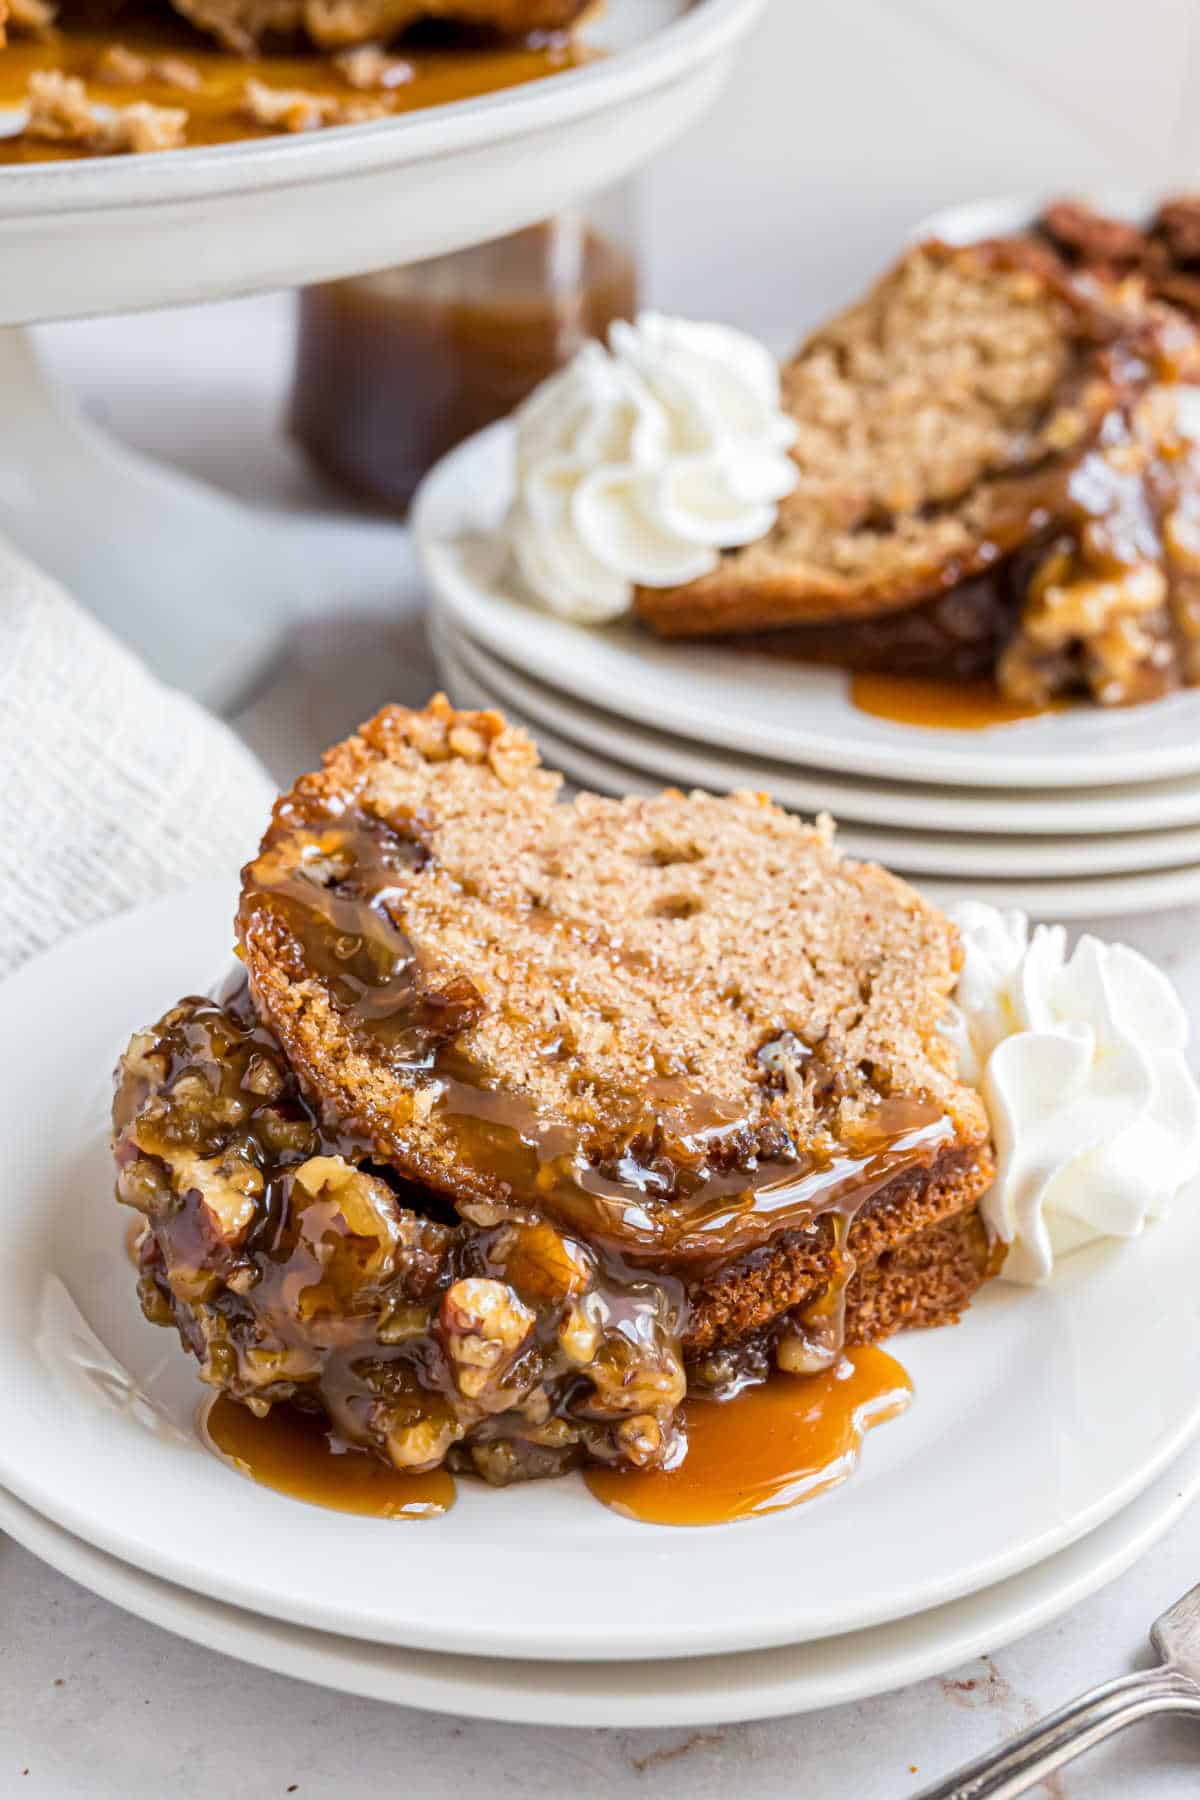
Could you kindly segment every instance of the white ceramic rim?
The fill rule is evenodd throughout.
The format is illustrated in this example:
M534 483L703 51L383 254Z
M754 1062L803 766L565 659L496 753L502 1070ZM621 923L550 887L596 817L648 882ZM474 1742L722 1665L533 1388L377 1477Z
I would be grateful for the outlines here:
M915 244L932 237L956 246L1026 230L1051 203L1069 196L1107 214L1133 221L1148 220L1167 197L1180 191L1179 186L1156 189L1115 186L1080 188L1072 183L1049 189L1001 193L949 205L919 219L908 235L907 241Z
M72 1580L161 1629L262 1669L388 1703L514 1724L634 1728L706 1726L774 1717L865 1699L941 1673L1047 1625L1124 1573L1172 1527L1200 1492L1200 1448L1192 1447L1140 1498L1090 1535L1020 1575L922 1615L827 1641L724 1656L629 1664L507 1661L376 1646L255 1615L153 1577L89 1545L0 1489L0 1529Z
M0 225L18 218L136 206L144 208L237 193L259 193L379 168L405 169L431 159L587 117L669 83L732 47L766 0L693 0L687 12L635 47L515 88L358 125L236 143L179 150L156 156L130 156L0 167Z
M694 784L720 792L744 788L768 791L781 804L810 815L824 810L856 820L839 834L851 853L920 872L1002 879L1082 878L1099 875L1142 873L1200 862L1200 823L1179 828L1149 828L1066 834L1057 842L1045 835L987 829L987 820L976 819L973 827L935 832L942 793L936 790L909 807L920 816L920 829L895 829L902 821L894 791L882 782L854 796L849 810L841 805L838 779L815 777L806 798L795 799L797 785L786 768L705 751L699 746L602 713L582 702L567 703L553 691L511 669L463 634L450 635L435 609L430 619L430 637L439 658L460 677L465 674L502 709L519 713L535 727L535 735L548 731L602 757L610 757L673 784Z
M966 900L984 900L998 907L1022 909L1038 920L1063 922L1162 911L1200 901L1200 864L1139 874L1007 881L977 875L965 880L912 868L899 845L888 853L890 865L908 876L930 897L947 906ZM523 726L544 748L545 760L578 785L611 794L656 792L663 785L659 776L588 749L558 735L493 694L444 648L436 650L449 684L468 707L502 706L513 722ZM848 854L871 857L877 852L849 826L838 835Z
M1053 790L1008 796L992 790L962 791L780 764L715 752L693 741L655 732L583 701L567 699L545 684L532 684L524 673L521 684L539 695L538 715L555 727L571 720L582 743L608 752L613 733L647 739L731 772L744 764L752 784L777 791L781 803L803 813L827 807L837 816L870 823L884 810L891 823L973 834L982 826L990 833L1015 832L1048 836L1145 831L1200 823L1200 777L1179 777L1159 783L1095 789ZM477 665L512 675L516 672L450 621L442 620L436 600L431 603L430 628L462 661L469 652Z

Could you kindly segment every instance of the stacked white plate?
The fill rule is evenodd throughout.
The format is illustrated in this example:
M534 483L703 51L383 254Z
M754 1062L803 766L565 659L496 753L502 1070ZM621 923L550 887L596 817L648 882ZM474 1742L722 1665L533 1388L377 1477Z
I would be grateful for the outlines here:
M68 942L4 984L0 1130L11 1156L0 1198L0 1526L80 1582L166 1628L267 1668L395 1702L520 1722L680 1726L761 1717L857 1699L952 1667L1053 1619L1132 1564L1200 1492L1200 1337L1194 1327L1200 1212L1193 1192L1135 1243L1079 1251L1045 1290L989 1284L958 1330L907 1334L892 1344L915 1384L910 1412L869 1436L860 1468L842 1487L785 1513L701 1531L641 1525L599 1505L575 1476L496 1492L466 1479L446 1516L416 1524L357 1517L306 1505L251 1483L206 1450L193 1423L204 1390L175 1336L141 1317L125 1243L127 1216L112 1201L108 1072L126 1035L224 965L229 943L229 888L220 883L124 917ZM69 1031L46 1032L46 1019L70 1020Z
M511 495L512 428L506 421L471 439L443 461L426 480L414 508L415 535L433 601L432 633L447 687L463 704L498 706L537 737L545 759L583 786L614 792L643 791L670 783L722 791L751 787L804 814L830 811L841 823L844 848L919 878L926 889L947 900L971 896L1061 919L1156 910L1200 899L1200 689L1120 712L1088 706L979 730L928 729L874 717L853 706L848 678L840 672L708 645L658 642L633 623L588 628L555 618L528 599L495 536Z

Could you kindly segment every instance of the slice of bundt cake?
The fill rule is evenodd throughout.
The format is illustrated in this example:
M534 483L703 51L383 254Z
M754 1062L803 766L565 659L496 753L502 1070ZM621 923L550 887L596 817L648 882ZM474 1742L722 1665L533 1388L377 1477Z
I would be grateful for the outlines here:
M792 453L800 477L767 538L726 554L716 572L676 589L638 591L639 614L662 635L692 635L877 615L954 585L1021 539L1038 504L1020 478L1091 441L1112 397L1096 357L1106 337L1104 312L1025 247L992 245L955 249L929 242L912 250L859 302L814 333L783 371L783 404L800 432Z
M408 1469L471 1468L495 1483L557 1472L585 1460L657 1468L682 1456L679 1409L689 1388L729 1393L779 1367L801 1375L831 1365L845 1345L955 1318L995 1262L975 1205L993 1170L981 1101L957 1081L941 1024L959 953L951 925L898 879L838 857L828 828L810 829L754 795L565 800L529 740L494 713L455 713L440 696L422 713L388 708L280 800L258 857L245 869L238 925L248 977L213 999L186 999L132 1041L120 1065L113 1118L119 1199L143 1213L139 1292L148 1318L176 1328L208 1382L261 1413L282 1400L326 1415L338 1437Z
M1200 676L1194 515L1200 508L1200 465L1195 446L1200 376L1200 335L1184 315L1150 296L1142 278L1072 273L1046 246L1026 239L954 248L930 242L916 247L859 303L814 334L783 373L784 404L797 424L797 485L765 539L725 554L714 573L678 588L637 592L640 619L663 637L750 637L751 647L859 667L974 675L995 671L1011 697L1040 705L1060 691L1080 689L1111 705L1140 700Z
M238 928L255 1001L305 1090L380 1160L463 1206L534 1206L628 1265L682 1274L696 1294L691 1340L703 1348L744 1339L823 1287L862 1209L894 1198L914 1231L966 1210L991 1176L986 1117L978 1097L957 1082L941 1022L957 969L956 935L939 912L883 869L842 859L827 827L809 828L757 796L663 795L615 801L584 793L566 802L529 739L492 713L456 714L440 696L426 712L386 709L281 799L259 855L245 870Z

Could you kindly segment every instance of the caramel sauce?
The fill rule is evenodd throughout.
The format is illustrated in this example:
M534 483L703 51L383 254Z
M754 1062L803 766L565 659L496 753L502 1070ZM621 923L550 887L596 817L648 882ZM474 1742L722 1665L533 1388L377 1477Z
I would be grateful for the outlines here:
M275 1405L260 1419L245 1406L221 1393L202 1407L197 1427L204 1442L242 1475L291 1498L343 1512L388 1519L423 1519L443 1515L455 1502L454 1478L442 1468L425 1474L401 1473L371 1453L340 1444L323 1418L283 1405Z
M565 39L514 45L407 42L395 52L413 67L413 78L395 89L365 93L352 88L325 54L313 49L240 58L165 13L160 17L129 17L105 28L72 25L37 37L13 36L0 54L0 109L22 108L32 72L52 69L83 79L93 104L119 107L140 101L187 112L187 146L213 145L274 135L241 115L246 80L349 102L368 99L382 101L390 113L398 115L494 92L548 76L585 60L589 52ZM117 85L92 78L102 56L114 43L149 58L182 57L201 79L194 91L159 80ZM0 135L0 164L69 160L85 154L75 147Z
M141 1218L135 1218L126 1228L124 1239L125 1252L130 1263L140 1270L142 1245L147 1232L146 1222Z
M778 1121L740 1117L681 1076L650 1081L623 1121L605 1124L603 1144L585 1123L543 1119L529 1094L491 1085L453 1042L482 1011L483 1001L465 976L442 977L402 927L405 877L430 860L416 816L398 828L373 817L344 815L325 829L301 825L295 836L284 813L270 845L245 872L240 929L267 914L297 940L308 968L323 979L348 1028L367 1038L403 1084L434 1086L436 1117L452 1138L455 1166L478 1177L480 1187L544 1209L591 1241L635 1264L713 1266L761 1247L784 1230L808 1229L822 1215L841 1214L847 1221L896 1175L928 1163L954 1136L953 1122L931 1101L883 1098L856 1138L823 1160L798 1150ZM543 929L574 932L546 914ZM354 1122L370 1141L375 1120ZM598 932L588 947L607 948Z
M899 1363L874 1345L850 1349L830 1371L803 1377L780 1374L724 1403L689 1399L684 1408L688 1445L686 1457L675 1469L650 1472L589 1468L583 1477L592 1494L622 1515L647 1523L682 1526L722 1524L788 1509L844 1481L856 1466L865 1432L905 1411L911 1396L911 1382Z
M369 501L403 510L424 473L458 442L512 411L543 381L570 359L588 338L604 338L612 321L636 315L637 273L633 260L619 246L589 230L573 214L473 249L375 275L306 288L300 295L296 367L289 428L322 472Z
M984 730L1042 716L1047 711L1061 710L1061 706L1038 707L1007 699L993 682L981 679L959 683L932 678L859 671L851 676L850 695L853 705L864 713L893 722L930 729L958 731Z
M799 1377L780 1374L724 1403L690 1398L685 1408L687 1454L674 1469L647 1472L593 1466L584 1471L584 1483L596 1498L624 1516L651 1524L708 1527L789 1509L845 1481L857 1466L866 1432L906 1411L911 1397L911 1382L897 1360L873 1345L852 1348L827 1372ZM455 1503L455 1479L443 1469L420 1475L400 1473L371 1453L342 1446L321 1417L277 1404L263 1419L222 1393L202 1405L197 1424L203 1442L240 1474L293 1499L347 1513L387 1519L420 1519L441 1516Z
M443 1082L443 1115L455 1121L459 1160L482 1173L500 1173L515 1191L541 1204L590 1239L618 1250L632 1262L714 1265L763 1246L782 1231L808 1228L820 1215L843 1213L849 1218L895 1176L930 1159L937 1146L953 1139L953 1126L936 1105L906 1100L883 1100L860 1147L824 1161L796 1154L754 1159L754 1167L720 1168L706 1158L703 1126L695 1128L696 1111L702 1119L705 1096L682 1094L652 1117L642 1115L631 1130L634 1137L665 1128L673 1146L670 1177L628 1150L611 1173L595 1165L582 1132L567 1125L544 1123L526 1096L451 1079Z
M856 1266L847 1242L853 1202L833 1214L830 1281L776 1347L781 1372L759 1390L766 1360L752 1357L722 1380L723 1403L694 1395L675 1419L684 1388L678 1341L687 1315L687 1292L664 1270L647 1279L558 1237L545 1219L501 1210L494 1224L468 1228L405 1210L406 1189L385 1184L378 1164L356 1172L299 1093L280 1046L255 1017L244 982L225 1004L190 999L171 1011L153 1043L141 1040L117 1096L119 1195L151 1221L138 1231L139 1292L148 1318L177 1329L221 1391L197 1420L204 1442L240 1473L292 1498L372 1517L428 1517L451 1504L455 1487L447 1469L418 1477L401 1470L437 1460L494 1479L562 1473L586 1456L604 1463L620 1452L633 1398L645 1411L640 1431L673 1472L668 1492L680 1522L704 1523L776 1509L832 1484L849 1473L864 1429L899 1408L905 1379L882 1353L864 1349L843 1357L845 1292ZM542 1407L520 1406L526 1377L496 1389L499 1405L487 1408L448 1357L439 1308L466 1275L507 1282L531 1315ZM587 1288L607 1333L585 1361L560 1352L562 1307ZM188 1165L199 1154L222 1179L192 1188ZM643 1478L621 1477L615 1501L641 1501ZM163 1168L179 1150L186 1171L164 1192ZM255 1194L253 1222L225 1215L250 1191ZM168 1108L139 1110L156 1085ZM307 1403L302 1410L280 1398L300 1388ZM120 1121L142 1121L136 1145Z

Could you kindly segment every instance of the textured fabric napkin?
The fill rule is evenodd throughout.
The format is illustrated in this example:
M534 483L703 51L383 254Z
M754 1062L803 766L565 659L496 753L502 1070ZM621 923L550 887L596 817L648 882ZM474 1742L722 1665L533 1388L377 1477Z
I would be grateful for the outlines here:
M226 727L185 696L165 687L57 585L0 539L0 977L70 933L214 873L232 878L257 844L275 791L265 770Z

